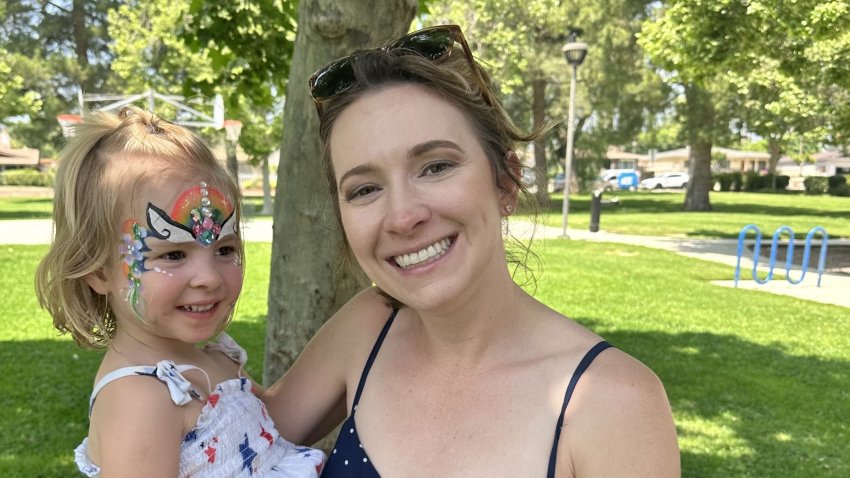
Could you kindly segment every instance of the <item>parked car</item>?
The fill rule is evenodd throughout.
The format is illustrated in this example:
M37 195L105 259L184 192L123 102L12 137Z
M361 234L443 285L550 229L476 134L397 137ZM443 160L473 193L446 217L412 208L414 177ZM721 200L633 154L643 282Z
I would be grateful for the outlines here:
M686 188L689 180L689 176L688 173L682 172L669 172L650 178L644 179L640 184L640 188L651 189L682 189Z
M621 190L636 190L639 184L640 172L633 169L610 169L608 170L603 170L597 179L594 185L594 189L606 191Z
M562 192L564 189L564 173L557 173L553 179L550 184L551 192Z

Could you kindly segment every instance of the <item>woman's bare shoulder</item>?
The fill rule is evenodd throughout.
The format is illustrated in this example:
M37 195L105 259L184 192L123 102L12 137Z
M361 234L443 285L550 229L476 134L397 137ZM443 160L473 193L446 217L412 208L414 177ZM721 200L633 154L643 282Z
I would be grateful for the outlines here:
M575 476L607 476L656 477L679 476L679 452L674 422L665 390L657 375L639 360L616 348L609 348L600 353L580 379L568 408L563 432L566 440L559 444L559 456L568 453L572 458Z
M381 329L385 325L393 309L388 305L385 298L379 294L375 288L367 288L354 296L339 309L323 326L317 335L316 339L333 341L342 340L350 347L352 341L363 340L370 342L374 341Z

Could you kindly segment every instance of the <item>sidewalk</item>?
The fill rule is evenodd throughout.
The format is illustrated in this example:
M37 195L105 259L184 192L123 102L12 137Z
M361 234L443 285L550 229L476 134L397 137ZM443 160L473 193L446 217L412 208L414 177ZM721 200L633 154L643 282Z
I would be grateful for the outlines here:
M568 228L568 237L572 240L580 240L637 245L671 251L685 256L727 264L733 272L737 261L737 239L697 239L628 235L601 231L596 233ZM752 254L744 254L741 260L741 273L737 288L761 291L850 308L850 274L823 273L821 286L817 288L816 262L807 272L805 278L800 284L792 285L786 280L774 280L762 285L752 280ZM0 244L48 244L52 234L50 219L32 220L10 220L0 221ZM518 237L529 237L533 231L535 239L556 239L561 237L562 228L538 225L532 229L533 224L514 220L509 226L512 234ZM268 219L248 219L243 224L245 241L254 242L272 242L272 221ZM734 287L734 281L714 281L719 286ZM850 239L830 240L829 244L850 244ZM796 280L803 273L798 267L789 274ZM784 274L784 264L778 264L775 273ZM760 277L766 277L767 267L760 267ZM766 258L762 257L760 263L766 263Z

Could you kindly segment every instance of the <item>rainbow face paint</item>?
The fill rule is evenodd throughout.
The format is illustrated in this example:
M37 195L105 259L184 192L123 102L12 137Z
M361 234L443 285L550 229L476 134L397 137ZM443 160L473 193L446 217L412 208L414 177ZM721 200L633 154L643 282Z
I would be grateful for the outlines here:
M235 233L235 223L232 219L234 208L226 196L217 189L208 187L207 183L201 182L199 186L191 188L182 193L169 214L150 203L148 204L147 215L151 236L175 243L179 243L195 241L204 246L209 246L216 242L220 237Z

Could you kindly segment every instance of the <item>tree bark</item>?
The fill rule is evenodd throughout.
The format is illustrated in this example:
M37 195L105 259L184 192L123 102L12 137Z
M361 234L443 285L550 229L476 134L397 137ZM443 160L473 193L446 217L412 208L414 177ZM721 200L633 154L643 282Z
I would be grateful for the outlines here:
M549 200L548 183L548 168L545 147L545 139L539 138L534 141L534 147L535 183L536 187L535 198L538 204L545 209L548 205ZM536 127L542 124L545 120L545 93L546 81L543 77L532 80L532 111L534 126Z
M374 46L406 32L417 10L417 0L393 0L382 2L379 9L371 1L302 0L299 7L298 28L284 113L285 124L274 207L272 258L270 278L265 360L263 378L265 384L272 383L288 369L309 339L331 314L357 291L369 284L361 271L339 273L341 239L321 165L322 152L318 132L318 121L314 105L306 86L309 75L326 63L360 48Z
M768 136L768 151L769 155L768 166L768 174L770 174L772 179L771 189L776 190L776 166L782 154L781 136L773 135Z
M712 210L709 198L709 193L712 187L711 164L711 152L714 133L714 125L715 113L711 95L699 85L690 84L685 86L686 106L686 124L690 146L689 163L689 179L683 207L684 211L708 211Z

